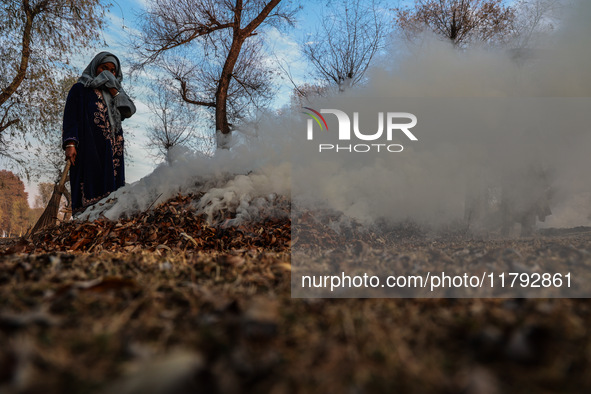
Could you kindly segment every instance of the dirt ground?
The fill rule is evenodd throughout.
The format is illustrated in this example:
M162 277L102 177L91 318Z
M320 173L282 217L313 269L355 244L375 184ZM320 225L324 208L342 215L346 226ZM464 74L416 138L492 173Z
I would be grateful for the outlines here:
M70 248L77 243L93 250L69 251L63 242L59 248L3 245L0 260L0 393L271 393L576 393L591 392L591 303L586 299L292 299L290 290L291 260L289 247L264 247L252 242L246 248L189 248L193 243L183 235L169 243L144 246L122 244L112 250L99 250L85 228L89 243L69 235ZM591 234L588 230L538 234L534 240L512 240L510 247L526 265L529 260L558 261L591 268ZM452 239L438 239L439 258L452 260L490 247L491 255L508 248L495 242ZM405 243L407 250L397 254L411 253L413 244ZM109 231L126 226L125 221Z

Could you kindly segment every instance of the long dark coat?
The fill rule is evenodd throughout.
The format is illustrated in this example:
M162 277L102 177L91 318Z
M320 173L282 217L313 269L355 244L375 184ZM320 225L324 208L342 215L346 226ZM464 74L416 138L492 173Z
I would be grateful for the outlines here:
M80 83L76 83L69 92L64 112L63 129L63 148L67 144L73 142L77 145L77 156L74 164L70 170L70 178L73 212L76 213L97 202L125 184L124 163L124 143L123 132L121 128L113 133L110 126L107 106L99 89L86 88Z

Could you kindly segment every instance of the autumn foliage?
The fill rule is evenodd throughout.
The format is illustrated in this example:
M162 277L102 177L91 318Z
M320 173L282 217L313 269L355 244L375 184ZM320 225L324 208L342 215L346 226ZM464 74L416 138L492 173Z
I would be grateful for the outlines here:
M30 209L28 202L28 194L25 190L22 180L10 171L2 170L0 173L0 236L19 236L24 234L34 223L40 215L40 209Z

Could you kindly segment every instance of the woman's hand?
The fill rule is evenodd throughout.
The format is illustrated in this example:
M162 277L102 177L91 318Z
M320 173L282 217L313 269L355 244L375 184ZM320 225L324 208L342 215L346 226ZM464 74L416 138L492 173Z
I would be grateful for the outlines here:
M70 147L66 147L65 152L66 157L66 161L70 161L72 165L75 165L75 160L77 155L77 151L75 146L68 146Z
M117 89L115 88L109 88L109 91L112 97L114 97L119 93Z

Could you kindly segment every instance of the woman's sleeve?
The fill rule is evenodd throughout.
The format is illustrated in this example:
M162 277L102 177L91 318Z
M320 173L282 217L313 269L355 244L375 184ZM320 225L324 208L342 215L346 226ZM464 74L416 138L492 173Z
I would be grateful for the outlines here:
M77 82L69 91L65 107L63 121L62 146L63 150L68 142L74 142L77 147L79 143L79 134L83 124L84 113L83 112L82 93L83 86Z
M114 104L119 110L121 114L122 120L130 117L136 112L136 108L133 102L125 92L121 88L118 95L114 99Z

